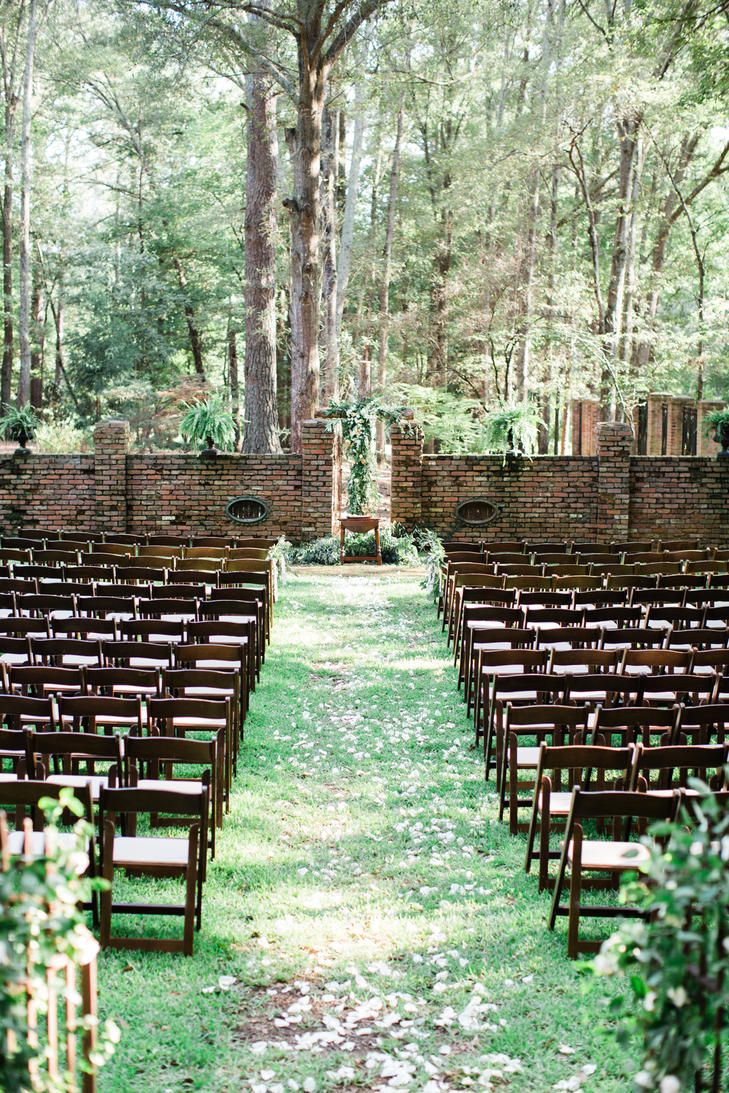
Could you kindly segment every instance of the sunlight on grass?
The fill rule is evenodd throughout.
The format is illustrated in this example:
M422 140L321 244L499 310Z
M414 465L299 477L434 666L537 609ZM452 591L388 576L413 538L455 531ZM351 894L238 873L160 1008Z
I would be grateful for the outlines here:
M192 960L144 953L104 953L101 962L101 1006L122 1025L123 1042L101 1081L101 1093L233 1093L282 1093L404 1089L416 1093L500 1089L521 1093L580 1088L586 1093L623 1093L629 1086L625 1058L612 1035L604 982L583 976L567 959L564 926L547 933L547 902L523 871L524 843L498 823L493 785L486 787L445 644L416 573L371 570L365 574L324 570L299 574L284 587L262 681L253 698L232 805L207 882L203 925Z

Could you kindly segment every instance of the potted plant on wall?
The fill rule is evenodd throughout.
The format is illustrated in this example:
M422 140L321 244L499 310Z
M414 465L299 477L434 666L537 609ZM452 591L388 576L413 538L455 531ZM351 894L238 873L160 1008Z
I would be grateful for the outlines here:
M487 413L484 420L485 438L486 446L491 450L502 455L503 464L511 467L518 464L524 456L532 456L537 449L539 427L543 424L535 407L531 401L516 403L504 403L498 408Z
M15 456L26 456L30 454L26 444L32 439L39 424L39 420L33 408L28 406L17 407L6 403L0 415L0 433L5 437L16 441L19 445L15 452Z
M717 458L729 458L729 409L710 411L704 418L704 427L707 433L714 432L713 440L721 446L721 450L717 454Z
M219 395L213 395L203 400L198 399L188 403L183 403L185 413L180 424L180 433L190 448L201 444L205 445L199 457L208 459L217 457L220 451L233 451L235 447L235 424L231 412L227 409Z

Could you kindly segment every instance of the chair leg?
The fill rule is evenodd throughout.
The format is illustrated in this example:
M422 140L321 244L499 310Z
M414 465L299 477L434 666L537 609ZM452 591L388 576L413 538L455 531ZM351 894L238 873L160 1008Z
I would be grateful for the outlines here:
M575 825L573 840L573 851L570 876L568 931L568 955L570 959L576 959L579 951L579 933L581 882L581 861L582 831L581 825Z
M525 857L525 871L528 875L531 871L531 864L534 854L534 846L537 835L537 829L539 826L540 844L541 847L541 829L543 825L539 823L540 818L538 812L538 787L535 791L535 800L533 804L527 838L527 843Z
M184 955L193 956L194 935L196 920L196 911L199 919L200 909L196 907L197 899L197 874L198 842L200 835L199 825L195 824L190 828L188 855L188 866L186 872L186 892L184 922L183 949Z
M548 809L543 802L540 820L539 874L539 892L543 891L549 887L549 858L550 826L550 817Z
M557 876L554 887L552 901L548 921L548 926L549 930L554 930L565 878L568 858L568 853L572 832L569 826L566 833Z
M108 947L111 939L112 893L113 873L113 856L115 827L112 821L105 820L102 841L102 875L107 884L100 897L101 908L100 925L100 941L102 948Z
M518 796L519 772L517 766L517 758L516 754L517 748L515 738L511 738L509 742L509 813L510 833L515 836L518 832Z

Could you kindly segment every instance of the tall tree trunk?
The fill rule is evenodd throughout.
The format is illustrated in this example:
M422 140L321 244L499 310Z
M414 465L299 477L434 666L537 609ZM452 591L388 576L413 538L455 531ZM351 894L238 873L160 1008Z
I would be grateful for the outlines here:
M364 132L364 115L361 86L357 84L354 108L355 113L352 142L352 150L347 180L345 204L341 232L337 292L337 323L340 330L345 306L350 272L356 205L358 199Z
M31 319L31 361L30 402L33 407L38 408L42 406L44 382L43 372L45 332L42 316L43 300L41 271L39 262L34 262L32 272Z
M18 396L18 403L21 407L30 401L31 375L31 243L30 236L31 216L32 154L31 135L32 115L33 74L37 28L37 0L30 0L27 33L22 99L20 243L19 250L19 323L20 369Z
M603 337L603 355L605 362L602 373L600 398L602 409L613 419L616 412L616 397L613 362L617 359L622 332L623 305L629 246L629 235L633 197L637 193L634 175L638 167L640 115L619 119L618 132L620 138L619 203L613 236L610 274L608 283L604 316L600 332Z
M14 357L13 269L13 229L12 216L13 194L13 150L14 108L10 108L6 101L5 118L4 182L2 215L3 249L3 349L2 372L0 384L0 395L3 405L10 402L12 390L12 376Z
M247 122L247 163L245 233L245 281L244 296L246 323L246 339L244 363L244 425L242 450L247 453L276 453L281 451L278 427L277 394L276 296L276 195L278 151L276 129L276 98L270 81L260 72L246 78Z
M339 355L337 309L338 279L336 238L337 234L337 194L339 163L339 121L338 112L331 112L328 108L324 110L322 144L322 234L323 268L322 299L323 305L322 346L324 357L324 366L322 380L322 395L326 404L339 396Z
M325 72L311 67L304 37L299 40L299 60L300 78L296 128L287 130L287 142L291 158L294 194L284 202L289 212L291 239L291 287L290 310L291 340L291 449L296 452L301 450L301 423L315 414L319 403L319 322L321 267L319 226L320 222L320 181L322 120L325 96Z
M183 298L183 305L194 369L197 376L204 380L205 374L202 339L201 333L198 327L194 307L189 297L187 277L181 261L178 256L173 256L172 262L178 277L178 282Z
M387 360L390 324L390 314L389 305L392 274L392 256L397 208L401 149L404 118L404 108L400 107L397 117L395 143L393 151L390 172L386 228L383 252L383 266L379 297L379 318L380 322L378 348L377 371L377 390L380 395L384 394L387 380ZM384 422L378 419L376 426L376 444L378 452L384 451Z
M239 367L236 332L229 319L226 339L227 344L228 371L230 392L231 412L234 420L235 440L235 451L240 450L241 432Z

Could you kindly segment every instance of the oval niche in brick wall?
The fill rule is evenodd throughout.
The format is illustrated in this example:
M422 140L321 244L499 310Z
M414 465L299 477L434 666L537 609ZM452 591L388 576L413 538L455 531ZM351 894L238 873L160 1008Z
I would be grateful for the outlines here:
M478 527L487 525L494 521L498 514L498 507L486 497L476 497L459 502L456 506L456 517L461 524L468 526Z
M226 513L231 520L236 523L246 525L258 524L264 521L270 513L271 505L261 498L251 495L244 495L233 499L226 505Z

